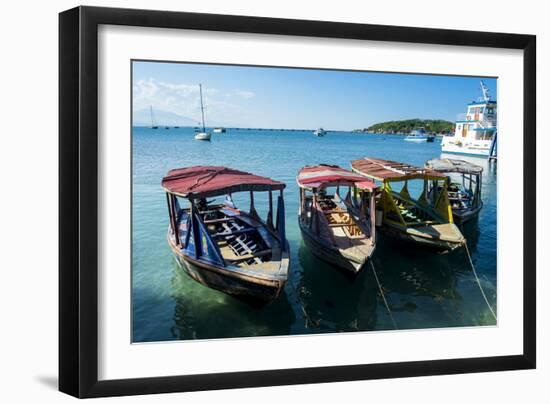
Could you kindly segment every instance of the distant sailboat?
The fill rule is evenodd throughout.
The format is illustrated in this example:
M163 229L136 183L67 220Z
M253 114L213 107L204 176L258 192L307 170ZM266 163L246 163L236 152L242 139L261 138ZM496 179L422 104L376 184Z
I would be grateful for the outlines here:
M152 106L150 106L150 110L151 124L151 129L158 129L158 127L155 121L154 116L153 110Z
M202 86L203 85L199 84L200 100L201 111L202 123L202 131L197 131L194 138L197 140L210 141L211 139L211 133L207 132L205 128L204 111L203 101L202 96Z

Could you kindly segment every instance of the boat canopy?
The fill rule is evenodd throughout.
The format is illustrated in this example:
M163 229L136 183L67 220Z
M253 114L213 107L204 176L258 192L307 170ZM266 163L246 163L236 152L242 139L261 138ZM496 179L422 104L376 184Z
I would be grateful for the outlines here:
M377 188L375 182L362 176L357 175L350 171L335 165L323 165L311 166L307 166L301 169L298 174L297 182L300 187L305 189L322 188L337 186L350 186L365 190L373 190Z
M264 191L281 190L285 188L285 184L266 177L259 176L249 173L221 166L194 166L192 167L182 168L170 170L166 176L162 179L162 186L167 192L187 198L198 198L211 197L239 192L249 191L254 192Z
M471 163L464 160L456 159L433 159L426 162L425 167L442 173L451 173L453 172L465 174L472 174L476 175L481 173L484 169L482 167Z
M351 164L353 171L379 181L403 181L415 179L446 180L446 175L430 169L417 167L404 163L374 158L366 157L362 159L352 161Z

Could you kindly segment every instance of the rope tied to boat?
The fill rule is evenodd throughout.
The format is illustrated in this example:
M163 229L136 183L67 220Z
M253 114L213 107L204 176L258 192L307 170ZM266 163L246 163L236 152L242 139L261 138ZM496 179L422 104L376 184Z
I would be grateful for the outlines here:
M464 241L464 245L466 253L468 258L477 284L481 292L483 298L492 315L495 320L496 323L497 321L497 317L494 310L493 309L489 302L484 290L482 286L476 270L471 256L466 241Z
M369 258L369 262L371 266L372 270L373 273L379 289L380 294L385 306L393 325L394 329L398 331L398 328L394 318L390 309L384 293L376 271L374 265L370 259Z

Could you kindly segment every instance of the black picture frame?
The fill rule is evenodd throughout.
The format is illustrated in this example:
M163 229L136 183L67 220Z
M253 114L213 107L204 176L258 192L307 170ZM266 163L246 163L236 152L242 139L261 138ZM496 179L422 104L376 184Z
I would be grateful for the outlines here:
M59 14L59 278L59 390L79 398L283 385L495 371L536 368L536 156L536 36L526 35L373 25L194 13L88 7L78 7ZM514 49L523 50L524 66L523 176L524 180L523 197L523 355L506 356L290 369L98 381L98 375L98 156L98 28L100 24L315 37Z

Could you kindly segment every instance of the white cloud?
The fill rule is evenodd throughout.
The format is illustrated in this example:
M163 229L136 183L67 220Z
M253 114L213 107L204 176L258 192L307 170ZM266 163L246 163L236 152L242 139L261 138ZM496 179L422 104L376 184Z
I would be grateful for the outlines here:
M198 84L178 83L171 83L153 78L137 80L133 86L133 107L135 111L151 107L170 112L196 120L200 120L200 109L199 88ZM207 121L218 124L234 123L236 117L246 115L239 105L231 102L232 98L247 99L254 97L254 93L250 91L239 90L228 93L215 88L211 88L203 84L203 101L206 109ZM225 94L230 94L229 98Z
M239 96L245 99L249 99L254 97L255 95L255 93L251 91L247 91L239 90L235 93Z

